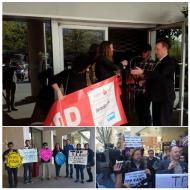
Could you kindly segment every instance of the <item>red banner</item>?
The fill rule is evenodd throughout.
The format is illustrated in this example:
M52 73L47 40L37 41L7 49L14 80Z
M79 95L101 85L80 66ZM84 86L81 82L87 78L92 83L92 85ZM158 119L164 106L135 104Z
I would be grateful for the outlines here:
M127 123L127 119L124 112L120 98L121 93L119 85L119 80L117 76L115 76L110 78L75 92L65 96L63 100L57 100L53 105L44 123L45 126L118 126Z

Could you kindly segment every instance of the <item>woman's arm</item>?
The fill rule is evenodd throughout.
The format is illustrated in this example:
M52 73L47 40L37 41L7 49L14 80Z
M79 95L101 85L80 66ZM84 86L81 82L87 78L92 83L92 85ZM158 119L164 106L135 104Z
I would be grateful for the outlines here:
M64 96L61 91L61 90L58 85L59 84L56 83L52 84L52 88L53 88L57 95L57 97L60 101L61 100L65 97Z

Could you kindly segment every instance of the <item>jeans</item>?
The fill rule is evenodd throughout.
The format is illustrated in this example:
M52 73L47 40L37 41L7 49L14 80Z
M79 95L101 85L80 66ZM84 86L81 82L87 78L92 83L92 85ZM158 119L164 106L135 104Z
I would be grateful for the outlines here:
M79 173L80 171L81 179L82 180L84 180L84 167L77 166L75 167L76 171L76 179L79 180Z
M17 187L18 180L17 177L17 173L18 169L16 168L7 168L8 178L9 186L10 188Z
M61 165L58 165L55 163L56 176L57 177L59 177L60 173Z
M24 182L31 182L32 180L32 163L25 163L24 165L23 163L24 171Z
M69 172L70 174L70 177L74 176L73 175L73 165L72 164L68 164L68 158L66 161L66 176L69 176ZM70 168L70 172L69 171L69 166Z

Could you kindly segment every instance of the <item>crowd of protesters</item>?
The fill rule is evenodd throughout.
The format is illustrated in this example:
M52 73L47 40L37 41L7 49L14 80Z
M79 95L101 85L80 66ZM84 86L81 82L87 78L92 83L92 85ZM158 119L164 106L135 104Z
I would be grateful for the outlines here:
M81 148L81 144L77 144L75 149L74 147L71 143L69 139L63 141L64 145L63 149L61 148L59 143L56 143L54 148L52 151L52 158L51 156L48 160L44 160L41 156L40 158L40 152L38 158L38 162L40 166L39 170L41 171L41 180L51 180L52 176L52 164L51 160L53 159L54 160L55 172L55 180L61 179L60 171L62 166L65 164L66 168L65 174L66 172L65 178L75 178L74 182L79 182L84 183L84 170L86 169L87 175L88 173L88 178L85 182L93 182L93 173L91 170L94 165L95 165L94 156L94 152L93 150L89 148L89 144L87 143L84 144L84 148ZM14 149L14 145L13 142L8 142L7 147L8 145L8 149L3 153L3 160L5 164L5 170L7 171L8 177L8 183L10 188L14 188L18 187L18 168L13 168L6 164L8 154L11 152L20 152L16 149ZM82 165L74 164L75 172L75 176L73 176L73 165L68 163L69 151L72 150L87 150L87 165ZM35 182L32 180L33 172L34 167L32 166L37 163L24 163L23 166L24 171L23 174L23 183L26 184L30 184ZM58 164L56 161L56 155L61 152L64 155L65 159L62 164ZM25 143L24 149L28 149L35 148L30 144L30 140L26 140ZM44 142L42 146L43 149L45 149L49 150L48 143Z

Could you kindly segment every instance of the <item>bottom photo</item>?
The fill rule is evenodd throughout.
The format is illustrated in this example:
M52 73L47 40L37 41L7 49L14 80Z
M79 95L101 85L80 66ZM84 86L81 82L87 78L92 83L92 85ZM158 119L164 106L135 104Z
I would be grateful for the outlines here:
M3 187L6 188L76 188L95 188L95 127L59 127L55 128L47 127L4 127L3 130L3 172L2 170L3 178Z
M96 187L99 188L188 188L188 127L126 127L96 127Z

